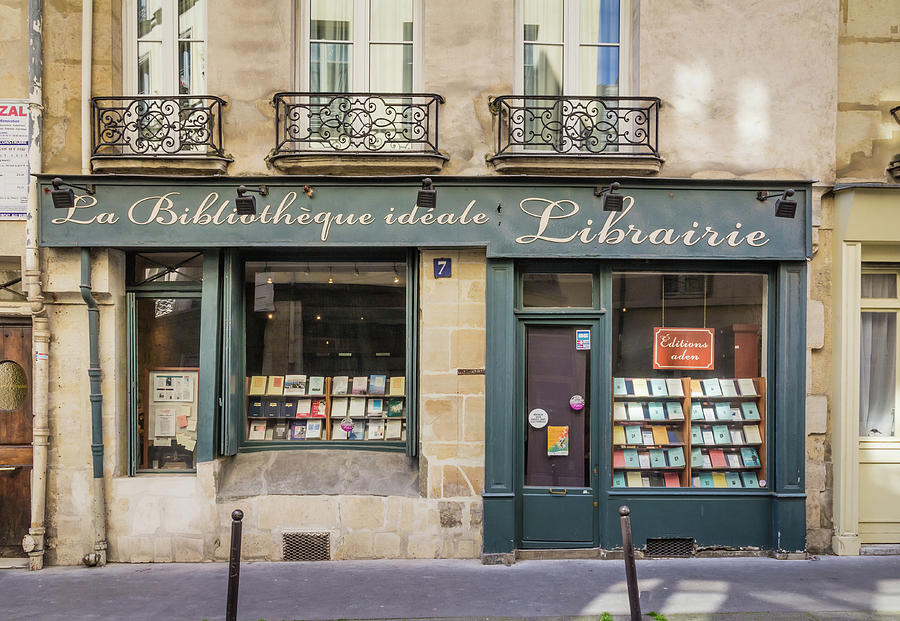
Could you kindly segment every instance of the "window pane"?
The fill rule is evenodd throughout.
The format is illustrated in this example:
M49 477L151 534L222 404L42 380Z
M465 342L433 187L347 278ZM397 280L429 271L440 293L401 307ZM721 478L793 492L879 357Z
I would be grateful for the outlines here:
M860 436L893 436L896 432L894 419L895 413L897 382L897 314L893 312L862 312L861 317L860 407Z
M159 298L137 298L138 401L139 405L138 438L141 469L194 469L194 451L197 435L197 373L199 366L201 304L198 298Z
M151 283L176 282L202 282L202 253L196 252L172 252L170 253L148 253L136 255L135 262L134 285Z
M248 262L246 266L246 364L250 395L246 430L248 440L400 440L404 438L406 414L405 391L406 346L406 263L383 262ZM339 426L349 416L348 431Z
M617 47L607 47L583 46L580 49L579 84L580 94L587 96L618 96L619 67L619 51Z
M530 273L523 275L523 307L580 307L589 308L593 306L592 290L593 278L591 274Z
M179 38L184 39L205 40L206 8L206 4L205 0L178 0L178 22Z
M563 69L563 47L557 46L526 44L524 52L524 82L526 95L549 95L554 96L562 94Z
M563 41L563 0L524 0L524 41L551 42L559 43Z
M162 39L162 0L137 0L137 32L138 38Z
M153 42L138 42L138 94L145 95L158 95L164 87L163 83L162 44Z
M393 92L407 93L412 91L412 44L371 44L370 49L370 91L375 92Z
M619 43L619 0L580 0L580 43Z
M310 39L316 39L350 41L352 37L353 0L310 0Z
M352 55L351 44L312 43L310 51L310 90L314 92L345 92L349 90Z
M370 7L370 41L412 41L413 10L412 5L412 0L371 0Z
M179 42L179 94L201 94L205 92L205 43L197 42Z
M897 278L896 274L890 273L888 274L862 274L861 279L861 298L897 298Z
M767 276L763 274L723 274L625 272L613 274L612 290L613 454L613 487L687 487L719 489L767 487L765 353L767 349Z

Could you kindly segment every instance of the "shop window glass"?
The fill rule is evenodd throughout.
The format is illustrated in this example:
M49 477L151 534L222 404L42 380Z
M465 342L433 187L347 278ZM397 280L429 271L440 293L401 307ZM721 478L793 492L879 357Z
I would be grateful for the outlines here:
M592 274L542 273L525 273L523 277L523 306L536 308L545 307L571 308L576 307L591 308L592 304L593 278Z
M406 262L377 261L361 262L250 262L246 263L246 334L247 410L245 439L252 442L287 442L302 447L324 441L382 444L405 441L407 432L406 335Z
M136 382L138 394L137 440L139 468L145 470L181 470L194 468L198 421L198 383L200 348L201 302L198 297L138 297L135 304L137 371Z
M892 437L897 435L896 414L900 400L900 377L898 373L897 354L899 341L897 326L900 307L897 285L898 272L889 270L861 274L860 369L859 434L864 438Z
M718 489L758 489L766 486L766 377L768 278L763 274L617 272L612 277L613 487L688 487Z
M135 285L178 283L192 283L199 284L202 280L202 253L196 252L159 252L153 253L136 254L134 260L134 269L131 283Z

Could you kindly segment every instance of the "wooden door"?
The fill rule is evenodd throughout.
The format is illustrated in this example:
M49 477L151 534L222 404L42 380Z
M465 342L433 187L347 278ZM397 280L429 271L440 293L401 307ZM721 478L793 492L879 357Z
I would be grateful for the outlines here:
M31 360L32 342L30 326L0 325L0 556L24 556L21 546L21 540L28 530L30 522L32 459L32 369Z

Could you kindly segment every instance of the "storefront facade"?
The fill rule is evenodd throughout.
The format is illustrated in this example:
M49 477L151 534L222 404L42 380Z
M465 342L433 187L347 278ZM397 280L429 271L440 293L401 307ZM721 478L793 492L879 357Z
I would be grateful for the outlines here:
M792 361L805 355L806 262L811 253L809 182L543 178L440 177L433 210L416 205L422 178L66 178L66 183L96 185L70 208L54 208L49 191L41 194L40 245L70 255L80 246L83 264L104 255L121 277L107 289L112 321L101 324L123 355L100 391L128 412L103 433L117 471L107 488L111 559L165 560L187 541L195 560L220 558L230 510L244 507L256 558L291 558L292 542L328 535L328 558L476 556L499 561L527 548L617 548L617 508L631 506L636 540L687 539L691 545L793 551L805 549L804 442L805 372ZM252 216L233 212L237 186L258 189L266 185ZM776 217L775 202L758 200L757 193L781 195L789 188L797 205L794 217ZM604 210L612 181L619 181L620 211Z

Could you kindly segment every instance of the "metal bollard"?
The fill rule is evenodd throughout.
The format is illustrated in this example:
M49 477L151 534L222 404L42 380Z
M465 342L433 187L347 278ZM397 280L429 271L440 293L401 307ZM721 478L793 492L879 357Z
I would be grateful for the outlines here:
M242 524L243 513L240 509L232 512L231 548L230 549L228 583L227 592L226 615L226 621L237 621L237 613L239 582Z
M631 621L641 621L641 614L638 585L636 571L629 507L624 505L619 508L622 536L624 559L631 617Z

